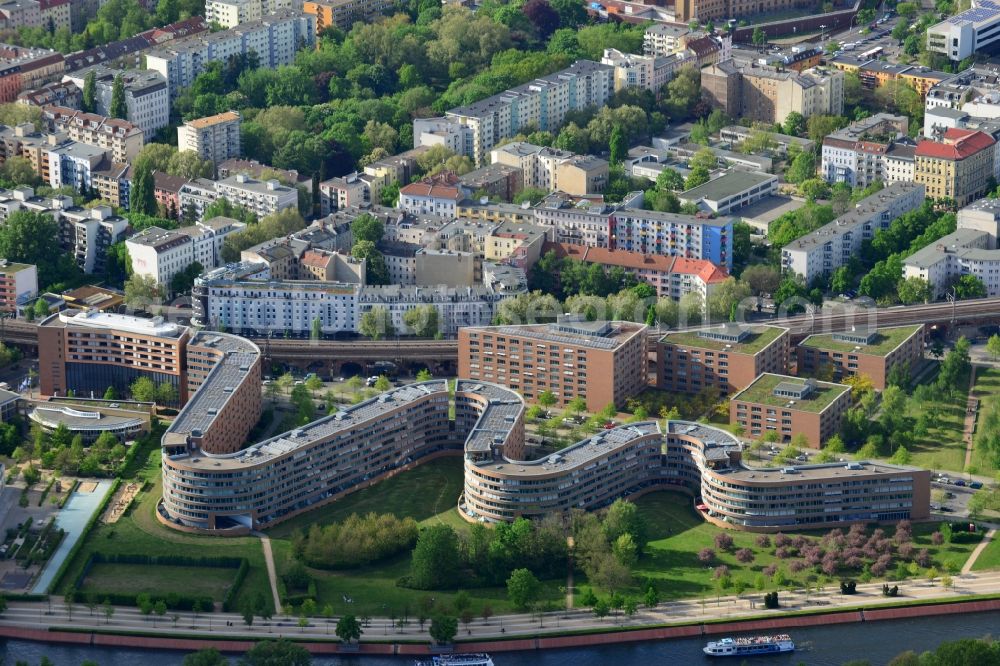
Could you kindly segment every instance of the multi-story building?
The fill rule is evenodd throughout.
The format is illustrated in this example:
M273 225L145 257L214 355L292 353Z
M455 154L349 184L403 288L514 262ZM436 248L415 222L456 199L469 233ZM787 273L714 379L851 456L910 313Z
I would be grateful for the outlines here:
M65 61L63 55L55 51L0 44L0 103L13 103L22 91L32 90L48 83L57 82L65 69Z
M663 23L652 23L644 32L643 51L646 56L668 56L686 49L687 42L701 37L702 33L690 30L689 26Z
M480 168L459 177L459 182L471 193L482 192L488 197L494 197L506 202L511 202L516 195L525 187L523 171L517 167L494 163Z
M72 82L62 81L63 82L52 83L30 90L26 90L18 95L17 102L28 106L42 107L52 105L73 108L79 107L82 102L82 90Z
M189 328L165 321L160 317L145 319L103 312L69 310L50 316L39 324L39 374L40 392L44 395L64 395L71 390L80 395L103 395L109 385L122 394L128 394L128 388L138 377L148 377L158 384L169 383L177 389L181 404L187 401L188 395L184 377L186 344L190 335Z
M574 196L584 196L603 192L607 184L609 176L609 163L598 157L578 155L571 152L543 146L538 146L525 142L513 142L494 149L490 153L492 163L519 168L523 175L524 186L562 192Z
M42 28L41 8L38 0L6 0L0 4L0 27L15 30L23 27Z
M9 312L15 311L19 302L23 302L33 297L38 293L37 270L36 265L9 262L5 259L0 259L0 311Z
M217 178L224 179L239 173L244 173L258 180L278 179L281 183L292 187L301 188L311 194L313 190L311 177L304 175L293 169L279 169L259 162L255 160L232 158L217 164Z
M787 154L789 147L794 144L803 152L813 151L815 144L810 139L778 133L769 133L775 144L775 151L779 154ZM745 141L751 137L755 131L754 128L737 125L731 125L722 128L719 133L722 141L726 142L735 150L736 145Z
M47 163L48 168L47 172L43 171L43 180L53 188L70 187L77 191L85 191L93 186L93 174L107 158L108 152L101 147L73 141L61 141L42 151L42 160ZM54 140L56 135L48 135Z
M101 205L90 209L72 206L58 211L57 221L60 225L61 243L63 247L72 252L78 267L84 272L101 274L105 271L107 254L111 245L123 241L129 228L129 220L113 214L111 206Z
M170 96L166 80L160 73L152 70L124 70L108 68L102 64L93 67L79 70L64 75L63 81L72 83L82 91L89 75L93 73L95 85L95 114L110 116L114 82L116 78L121 75L127 109L126 120L139 127L143 130L147 139L151 140L156 131L170 124Z
M173 176L164 172L154 171L153 193L158 208L162 209L163 217L170 219L183 218L183 211L180 200L180 191L189 180L182 176Z
M772 431L779 435L782 442L789 442L797 435L801 434L805 436L811 448L819 449L823 442L839 432L844 415L851 404L850 387L843 384L836 384L791 376L766 373L761 375L747 387L732 397L730 401L730 422L743 427L746 436L758 440L766 433Z
M62 29L71 30L71 0L38 0L40 10L41 26L53 33L58 30Z
M889 154L900 139L906 137L908 129L908 117L879 113L828 135L823 139L820 171L824 180L830 183L842 182L854 187L867 187L876 181L885 182L889 180L887 163Z
M605 49L601 60L602 64L614 67L614 87L616 91L632 87L642 88L655 92L659 91L673 76L681 64L676 57L662 56L640 55L624 53L615 49Z
M206 208L216 201L219 197L216 181L198 177L183 184L177 194L181 212L188 220L193 215L194 219L202 219Z
M934 53L939 53L956 62L966 59L975 53L993 45L1000 39L1000 4L992 0L975 0L970 8L927 28L927 50Z
M995 150L996 142L992 136L980 131L953 128L945 131L940 141L924 139L917 143L914 158L914 182L922 184L926 187L926 197L934 199L949 199L962 207L986 193L989 184L994 181L996 170Z
M132 162L145 144L145 135L142 128L128 121L79 111L63 107L47 106L42 109L42 122L50 132L62 133L73 141L96 147L107 153L109 158L115 162Z
M419 119L414 121L414 146L441 144L447 146L456 152L471 157L478 167L486 162L490 150L503 139L515 136L522 127L531 126L543 131L557 131L562 125L567 111L604 106L613 94L613 67L581 59L568 68L466 106L454 108L448 111L445 118Z
M730 19L751 18L765 12L793 12L797 15L804 11L815 14L823 11L820 2L802 2L798 0L770 0L765 5L747 0L681 0L675 4L674 18L677 22L686 24L695 19L704 22L714 22L719 25Z
M296 2L292 0L208 0L205 4L205 20L228 29L238 27L239 25L262 19L266 16L284 9L295 9Z
M892 221L905 213L921 206L924 200L925 188L923 184L896 182L858 202L854 208L826 225L786 245L782 250L782 267L804 277L807 284L819 276L830 273L849 262L850 258L860 252L865 240L871 240L877 231L888 228Z
M990 296L998 293L998 278L994 276L1000 266L1000 252L990 248L992 237L988 233L975 229L960 228L907 257L904 261L904 278L916 277L927 281L931 289L930 298L935 299L943 295L956 279L966 274L976 275L985 285Z
M805 117L817 114L826 115L843 115L843 99L844 74L841 70L818 67L801 71L783 70L753 64L740 66L730 59L705 68L701 71L702 84L709 102L730 116L771 123L781 123L793 111Z
M685 191L677 196L682 203L694 204L704 211L724 216L734 214L740 210L776 193L778 182L777 176L765 173L738 170L734 169L697 187Z
M888 386L890 374L895 367L899 366L910 372L916 370L922 360L924 325L877 328L865 328L842 332L809 336L797 346L797 365L799 374L813 375L828 368L832 370L835 378L843 378L856 375L865 375L871 379L874 388L881 390Z
M158 520L181 531L236 535L262 529L319 506L434 456L462 453L465 481L459 509L469 521L505 522L606 506L616 499L656 487L668 487L703 497L705 519L723 527L765 532L861 522L928 518L929 512L930 472L913 468L858 462L773 469L743 468L740 442L724 430L686 421L667 421L665 431L655 422L640 422L605 431L544 458L525 462L524 401L512 390L484 382L458 379L453 396L446 381L434 380L403 386L237 452L221 437L243 435L255 417L241 414L244 423L234 422L234 412L260 410L259 351L246 345L214 360L229 367L215 369L163 437L163 500L157 508ZM230 406L234 399L218 388L252 385L253 395L240 410ZM239 338L215 336L227 351Z
M211 161L216 164L235 157L240 157L242 152L240 126L241 128L241 117L238 111L228 111L217 115L184 122L177 130L178 142L178 150L183 151L188 150L196 152L202 159Z
M398 207L408 213L415 215L436 215L446 217L456 217L458 204L470 193L460 185L458 179L453 173L446 172L434 177L406 185L400 189L399 194Z
M562 407L579 396L585 400L588 412L598 412L609 404L621 409L628 398L635 396L648 386L646 375L646 326L629 322L560 320L557 324L538 324L524 322L520 325L461 328L458 333L458 378L498 384L517 391L528 401L536 402L543 393L551 393Z
M168 42L205 33L209 30L209 26L201 16L195 16L161 27L148 30L131 37L100 46L70 54L66 58L65 71L72 71L100 64L127 69L137 69L142 67L142 55L147 49L166 47ZM94 4L98 0L74 0L71 4L71 12L90 4ZM87 22L94 15L84 16L74 14L72 18L74 25ZM84 28L80 24L75 30L82 32Z
M349 31L355 22L369 23L392 9L394 5L390 0L306 0L302 5L302 11L315 17L315 29L317 34L330 27L334 27L344 31Z
M747 387L762 373L786 374L789 358L789 335L787 329L773 326L747 326L731 323L698 331L669 333L659 340L657 352L657 386L662 389L691 393L712 390L724 395Z
M669 297L677 300L689 293L697 293L705 304L716 287L728 278L724 270L710 261L621 250L614 250L562 243L546 243L542 249L542 253L555 252L557 256L569 258L585 263L599 264L607 268L616 267L623 269L626 274L635 276L639 280L655 288L658 297Z
M311 280L283 280L271 276L265 263L243 263L207 273L195 281L193 319L200 325L212 327L224 326L232 331L265 335L269 333L310 335L315 319L320 320L323 333L358 332L361 316L376 307L384 309L393 328L404 332L410 330L402 317L408 310L424 305L432 305L438 310L440 330L444 336L454 336L462 326L487 326L494 320L500 301L524 291L524 283L511 287L498 283L462 287L382 286L364 286L360 284Z
M272 179L265 182L256 180L243 173L238 173L216 183L216 190L219 196L226 197L233 205L241 205L256 214L260 218L289 208L298 210L298 192L295 188L282 185L276 180Z
M193 36L173 40L166 44L152 48L145 55L146 67L158 72L166 78L171 97L175 98L183 88L190 86L209 62L224 61L230 57L255 52L259 60L260 67L270 69L292 64L299 48L314 45L316 39L315 16L291 10L282 10L274 14L230 29L208 34L199 33Z

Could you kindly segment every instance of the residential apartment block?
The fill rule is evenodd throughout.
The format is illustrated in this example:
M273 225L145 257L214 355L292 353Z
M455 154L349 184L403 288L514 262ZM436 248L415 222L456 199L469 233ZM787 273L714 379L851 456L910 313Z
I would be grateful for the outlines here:
M914 182L925 185L927 197L933 199L949 199L959 206L964 206L985 194L989 184L996 181L996 140L984 132L958 128L946 130L939 141L924 139L917 143L914 159Z
M210 160L217 165L226 160L242 156L241 135L241 117L238 111L229 111L217 115L184 122L177 130L178 146L179 151L191 150L205 160Z
M298 193L297 189L280 184L277 180L258 181L241 172L216 182L216 190L219 196L224 197L235 205L240 205L256 214L260 218L289 208L297 210L298 204Z
M609 165L607 161L590 155L578 155L574 153L553 148L535 145L525 142L512 142L493 149L490 153L491 163L519 168L523 175L524 186L562 192L574 196L584 196L603 192L607 184L609 176Z
M729 116L771 123L781 123L793 111L807 118L812 115L843 115L843 99L844 73L838 70L818 67L799 72L754 65L742 66L728 59L701 71L702 85L707 98L712 105L723 110Z
M138 69L143 66L142 61L144 52L151 48L165 48L170 41L179 40L208 32L209 26L201 16L194 16L164 26L148 30L131 37L67 55L65 59L65 71L70 72L99 64L126 69ZM84 24L93 16L81 16L74 13L72 20L75 26L80 23L76 30L82 32ZM88 4L88 0L74 0L70 9L74 12Z
M597 243L598 247L648 254L680 257L688 259L705 260L731 270L733 259L733 217L705 218L629 208L615 210L610 216L610 239L606 245ZM561 242L579 242L572 222L556 227L556 238ZM539 216L541 224L550 215Z
M37 269L35 265L9 262L5 259L0 259L0 311L9 312L15 311L18 304L23 303L35 296L38 292Z
M697 293L705 304L716 288L729 276L723 269L709 261L620 250L614 250L562 243L546 243L542 249L542 254L552 251L558 256L590 264L599 264L607 268L619 267L627 274L634 276L639 280L655 288L658 297L668 297L677 300L689 293Z
M471 157L478 167L486 162L490 150L503 139L515 136L522 127L531 126L543 131L558 131L568 111L605 105L613 93L613 67L581 59L568 68L466 106L449 110L444 118L416 119L414 123L414 145L445 145L458 153Z
M146 139L151 140L156 131L170 124L170 96L166 79L158 72L151 70L120 70L99 65L92 67L65 74L62 81L73 83L80 91L84 88L88 74L93 73L95 81L95 113L109 117L115 78L120 75L123 83L127 109L126 120L139 127L145 132Z
M762 373L785 374L788 366L790 342L787 329L771 326L747 326L731 323L694 332L669 333L659 340L657 352L657 386L662 389L690 393L712 390L724 395L747 387Z
M398 208L414 215L433 215L445 217L455 217L457 213L458 203L467 197L469 193L459 182L457 177L453 173L445 172L402 187L399 192Z
M357 22L369 23L392 9L394 5L391 0L306 0L302 5L302 11L315 17L315 27L317 34L327 28L332 27L347 31Z
M50 106L42 108L42 121L49 132L62 133L70 140L102 149L113 162L131 162L138 154L145 142L145 134L140 127L128 121L56 106Z
M537 402L542 393L551 393L563 408L577 396L586 400L588 412L598 412L609 404L621 409L628 398L635 396L647 387L646 366L646 326L623 321L579 321L566 318L556 323L511 325L460 329L458 333L458 378L498 384L519 392L528 402Z
M679 68L688 63L694 64L694 58L689 56L679 58L672 54L662 56L629 54L613 49L605 49L600 63L614 68L614 91L629 88L642 88L657 93L665 84L671 80Z
M828 135L823 139L820 171L824 180L830 183L842 182L854 187L867 187L875 182L895 182L895 178L901 175L898 166L890 171L890 154L898 141L906 138L908 129L908 117L896 116L886 113L879 113ZM912 182L912 159L909 178L898 177L899 182Z
M0 43L0 103L10 103L16 101L21 91L32 90L46 84L58 81L65 69L65 61L63 55L52 50L21 47Z
M924 200L925 188L922 183L890 183L883 189L859 201L854 208L826 225L786 245L782 250L782 267L804 277L807 284L820 275L827 274L848 263L851 257L859 253L865 240L871 240L877 231L888 228L892 221L907 212L920 207Z
M797 435L805 435L811 448L819 449L826 440L839 432L843 418L851 404L850 386L842 384L836 384L791 376L766 373L759 376L755 381L730 399L730 423L742 426L747 437L759 439L767 432L778 433L781 442L789 442Z
M296 9L296 4L301 5L301 0L247 0L208 0L205 4L205 20L210 23L215 23L227 29L258 20L282 10Z
M74 108L80 107L82 100L82 90L71 82L63 81L61 82L47 84L40 87L22 92L18 95L17 103L38 107L53 105Z
M183 88L190 86L208 63L214 61L223 61L232 56L255 52L259 59L260 67L270 69L292 64L299 47L315 45L315 16L290 10L281 10L275 14L222 31L208 34L203 33L175 40L154 48L146 53L146 67L160 73L167 81L171 97L175 98Z
M917 368L923 356L924 325L889 327L876 329L866 328L836 333L809 336L797 346L797 364L799 375L814 375L828 367L832 368L834 377L839 379L862 374L870 378L875 388L881 390L888 386L890 374L894 367L901 366L912 372Z

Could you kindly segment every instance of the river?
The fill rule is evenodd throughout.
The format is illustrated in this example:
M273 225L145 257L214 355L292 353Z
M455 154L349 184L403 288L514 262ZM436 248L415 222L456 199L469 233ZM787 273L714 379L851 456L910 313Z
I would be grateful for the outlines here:
M926 651L945 641L966 637L975 638L1000 633L997 614L979 613L860 624L838 625L796 629L790 632L799 649L793 654L749 659L741 663L783 666L806 664L810 666L838 666L848 660L867 659L875 666L883 664L904 650ZM497 666L584 666L717 663L701 655L704 640L684 639L671 641L543 652L500 653L493 656ZM182 663L183 652L80 647L12 640L0 645L0 660L9 665L22 660L34 666L46 655L56 666L77 666L88 659L102 666L176 666ZM318 666L397 666L412 663L408 658L352 657L318 657L313 662Z

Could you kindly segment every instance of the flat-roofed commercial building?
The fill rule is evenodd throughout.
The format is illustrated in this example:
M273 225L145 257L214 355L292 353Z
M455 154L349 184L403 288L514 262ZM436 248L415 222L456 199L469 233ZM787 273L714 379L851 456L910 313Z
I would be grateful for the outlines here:
M911 372L916 369L922 358L924 325L916 325L857 330L828 334L810 335L797 346L798 371L800 375L814 375L826 366L831 366L835 377L840 378L863 374L871 379L875 389L885 389L892 369L897 366L905 366Z
M563 407L576 397L585 398L588 412L597 412L611 403L621 409L629 397L636 395L646 388L646 326L622 321L566 321L552 324L532 324L458 329L459 378L495 383L518 391L529 401L537 401L542 393L549 391Z
M47 317L38 327L40 392L44 395L66 395L70 389L79 395L103 395L109 386L121 394L127 393L130 385L140 377L147 377L158 384L169 383L177 390L181 405L188 400L187 386L184 381L186 346L191 333L187 327L164 321L162 317L147 319L95 311L74 311L70 310Z
M691 203L706 211L720 215L728 215L736 213L739 209L749 206L777 192L778 179L774 175L762 173L733 170L726 174L692 189L679 193L678 198L683 203Z
M974 53L995 44L1000 38L1000 4L992 0L977 0L972 7L928 28L926 34L928 51L941 54L956 62L966 59Z
M795 435L804 434L812 448L819 449L824 441L839 432L843 417L851 403L849 386L784 375L766 373L761 375L749 386L733 396L730 402L730 422L742 426L747 436L756 439L771 431L776 432L783 442L790 442Z
M705 390L718 390L721 395L747 387L762 373L784 374L787 370L789 355L789 329L763 325L742 325L731 323L723 326L696 331L669 333L659 340L657 355L657 386L662 389L681 392L696 393Z

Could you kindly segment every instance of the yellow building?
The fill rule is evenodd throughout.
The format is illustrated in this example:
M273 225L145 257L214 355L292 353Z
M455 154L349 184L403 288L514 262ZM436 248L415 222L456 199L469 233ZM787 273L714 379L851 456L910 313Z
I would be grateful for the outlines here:
M941 141L921 140L915 149L914 181L925 185L927 197L931 199L952 199L958 207L964 206L983 195L993 174L995 140L984 132L950 127L944 134Z

